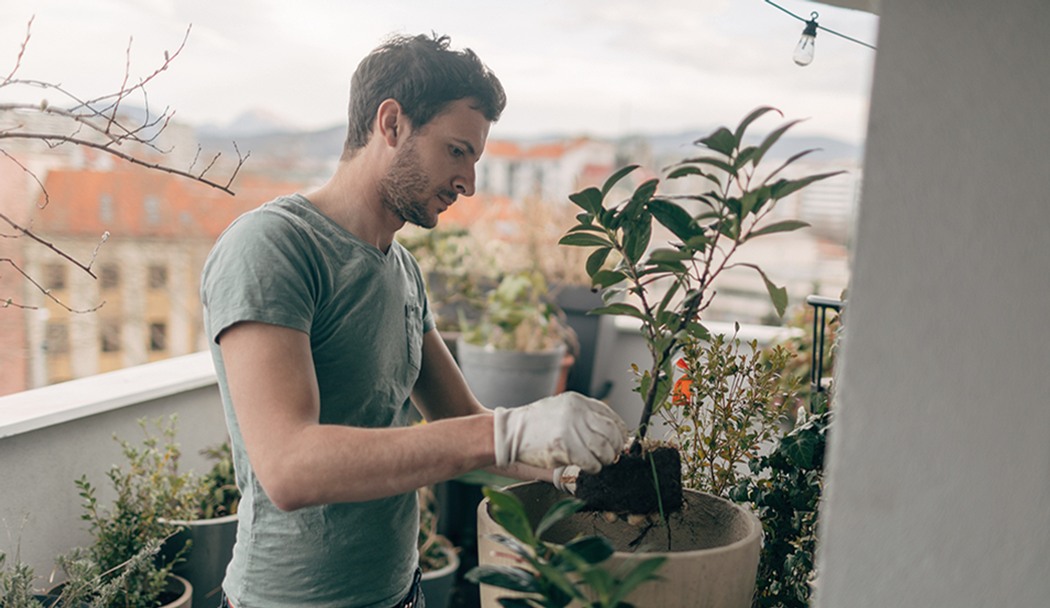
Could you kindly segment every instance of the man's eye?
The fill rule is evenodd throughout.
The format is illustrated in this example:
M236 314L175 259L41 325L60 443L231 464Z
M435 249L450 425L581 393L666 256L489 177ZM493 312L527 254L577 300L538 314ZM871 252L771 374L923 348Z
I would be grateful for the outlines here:
M455 157L460 157L464 156L464 153L462 149L454 146L450 148L451 152L451 154Z

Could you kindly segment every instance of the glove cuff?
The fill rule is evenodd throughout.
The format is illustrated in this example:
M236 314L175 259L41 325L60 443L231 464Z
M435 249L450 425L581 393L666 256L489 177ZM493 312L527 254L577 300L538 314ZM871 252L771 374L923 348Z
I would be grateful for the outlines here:
M494 411L494 444L495 464L499 467L506 467L514 461L513 445L508 436L508 416L510 412L507 408L497 407Z

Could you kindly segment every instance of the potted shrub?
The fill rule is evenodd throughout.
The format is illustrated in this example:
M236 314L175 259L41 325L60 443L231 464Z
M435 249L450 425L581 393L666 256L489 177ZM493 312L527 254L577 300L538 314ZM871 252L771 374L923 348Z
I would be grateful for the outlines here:
M520 271L505 275L494 289L488 292L479 318L475 323L464 319L461 323L462 332L457 343L458 362L469 385L480 401L490 407L509 407L518 406L555 394L572 363L569 347L575 343L574 333L564 320L564 315L550 299L545 278L537 271Z
M623 200L614 199L618 186L637 166L629 166L614 173L601 188L588 188L569 197L583 211L560 244L592 249L585 265L595 287L602 289L605 305L591 312L636 318L650 354L649 362L637 365L637 389L643 404L635 438L616 463L594 475L581 474L576 481L576 495L587 503L586 509L573 515L557 538L548 530L549 541L564 543L583 530L609 538L616 550L609 564L630 563L656 554L667 558L659 572L664 582L642 584L623 603L666 608L678 606L749 607L753 594L762 534L759 520L743 507L708 493L682 489L681 460L678 450L647 437L653 415L672 404L674 365L685 342L711 338L701 321L715 294L713 283L723 271L735 267L751 267L761 278L779 314L786 309L786 290L775 285L757 265L732 261L739 248L756 237L798 229L807 224L793 220L774 221L771 212L779 200L835 172L790 179L779 176L786 167L812 151L800 152L769 173L761 163L767 152L797 120L779 127L754 146L743 141L750 124L773 109L764 106L748 114L735 129L723 127L695 142L704 152L670 167L666 180L688 179L701 185L681 195L660 192L660 178L642 182ZM547 484L520 484L509 488L522 502L531 521L536 521L561 495ZM479 537L497 533L502 528L493 520L489 502L479 506ZM479 539L479 555L486 559L497 551L491 540ZM651 247L655 230L664 230L672 240L665 246ZM497 595L483 587L482 594L494 607Z
M191 484L195 486L193 508L188 517L166 516L163 520L175 528L175 533L164 543L163 552L169 558L182 555L175 563L174 573L189 580L193 588L194 605L205 606L216 604L221 596L221 588L236 540L238 521L237 513L240 497L236 482L230 445L225 442L202 451L213 463L212 467L205 475L191 478ZM179 448L174 439L174 426L163 449L168 456L169 475L178 475Z
M173 534L173 529L163 518L188 518L196 506L197 492L189 474L178 474L172 467L169 454L157 438L147 435L141 447L119 439L127 466L114 465L106 474L117 497L109 508L100 505L96 496L96 487L83 476L75 482L83 502L82 519L88 523L94 541L89 547L74 550L59 560L69 580L61 586L61 593L68 594L70 585L80 585L82 581L99 581L87 590L85 600L93 605L112 606L171 607L190 606L193 588L189 581L171 572L181 555L165 556L159 551L164 540ZM116 588L112 601L105 601L97 590L107 583ZM164 431L168 436L174 432L173 425ZM145 431L145 421L139 421Z
M417 490L420 513L418 540L419 564L422 571L421 585L428 605L432 608L447 608L450 599L460 563L457 550L449 540L438 532L438 514L437 503L433 488L428 485Z

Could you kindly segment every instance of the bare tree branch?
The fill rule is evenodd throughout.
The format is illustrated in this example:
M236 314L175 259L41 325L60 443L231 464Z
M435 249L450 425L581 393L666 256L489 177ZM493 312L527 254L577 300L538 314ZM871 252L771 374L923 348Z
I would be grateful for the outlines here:
M42 285L35 280L14 261L10 258L0 258L0 262L6 263L12 267L27 281L37 288L38 291L64 309L72 313L82 314L94 312L101 308L106 303L103 301L91 308L85 309L74 309L53 295L51 290ZM7 308L12 307L22 309L35 310L40 307L15 302L10 297L0 301L0 308Z
M232 185L251 153L241 152L233 141L237 161L223 165L232 167L227 176L219 177L211 175L222 153L215 153L201 170L198 165L202 151L199 145L189 166L180 168L152 158L154 152L160 155L168 154L173 150L163 148L161 138L176 113L166 106L159 114L151 112L147 86L167 70L186 47L192 26L188 26L178 46L172 51L165 51L163 61L147 75L134 81L131 65L133 38L129 37L121 83L116 91L90 98L83 98L68 90L60 83L17 77L30 42L34 18L30 18L13 68L0 82L0 89L7 87L36 88L58 97L57 101L44 99L39 103L1 103L0 113L19 116L48 116L65 121L70 128L60 133L46 133L30 127L25 120L18 120L15 125L0 130L0 145L11 140L37 141L53 149L66 144L96 150L138 166L188 179L233 195ZM108 231L101 237L88 261L81 262L26 226L21 225L1 212L0 219L17 233L0 235L7 238L27 237L75 266L93 278L97 278L91 269L102 245L109 239ZM42 208L46 207L51 199L41 178L28 166L0 146L0 157L14 163L34 180L43 194ZM39 291L72 312L91 312L98 309L74 310L56 299L47 288L31 277L11 258L0 258L14 268ZM140 118L132 118L124 112L128 99L141 94L144 115ZM0 307L34 308L6 298L0 300Z

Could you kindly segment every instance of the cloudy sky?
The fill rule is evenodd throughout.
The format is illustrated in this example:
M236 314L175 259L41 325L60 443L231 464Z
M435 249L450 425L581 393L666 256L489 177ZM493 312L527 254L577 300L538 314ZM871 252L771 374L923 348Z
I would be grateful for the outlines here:
M455 47L471 47L499 75L508 93L509 105L491 137L560 133L616 136L636 132L670 132L735 122L757 105L774 105L789 118L808 118L793 132L834 136L853 142L863 141L874 51L822 32L818 36L815 62L804 69L794 65L790 57L804 24L761 0L86 0L0 0L0 79L13 68L30 17L36 16L18 77L56 82L86 98L115 91L124 75L126 51L131 38L130 72L133 78L146 76L161 63L165 50L174 51L192 24L186 47L169 70L150 87L150 106L171 106L180 120L197 124L225 124L247 110L263 110L298 128L317 129L344 124L349 77L360 59L390 33L438 32L450 35ZM778 0L778 4L802 16L818 11L820 25L875 44L879 19L872 15L800 0ZM43 92L0 88L0 102L39 100Z

